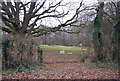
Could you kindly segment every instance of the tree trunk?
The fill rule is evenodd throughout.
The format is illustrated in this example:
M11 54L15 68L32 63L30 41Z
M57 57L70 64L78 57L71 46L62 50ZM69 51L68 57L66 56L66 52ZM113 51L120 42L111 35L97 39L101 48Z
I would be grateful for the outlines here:
M5 69L8 68L6 69L15 68L17 67L19 70L19 71L24 70L22 69L26 67L27 69L28 67L37 63L39 63L39 59L40 59L38 56L38 52L37 50L35 53L34 48L33 41L33 37L31 36L26 35L22 33L17 33L19 34L10 35L9 33L7 37L4 38L9 38L13 39L13 43L12 47L8 47L9 43L9 42L8 40L8 44L3 44L8 46L7 47L7 49L6 47L3 51L4 62L3 60L4 64L3 70L5 67ZM39 58L38 59L33 58L35 57L38 58L37 57ZM42 57L41 55L40 57Z
M114 25L114 34L113 39L114 37L113 41L114 39L114 43L113 56L112 57L113 61L118 63L119 65L120 63L119 64L120 60L119 62L120 56L120 0L118 3L117 1L116 13L116 17Z
M97 15L94 21L93 32L93 43L94 47L95 57L93 61L102 61L104 59L103 48L102 38L101 29L100 30L101 26L101 22L103 14L104 2L100 3L100 4L97 9Z

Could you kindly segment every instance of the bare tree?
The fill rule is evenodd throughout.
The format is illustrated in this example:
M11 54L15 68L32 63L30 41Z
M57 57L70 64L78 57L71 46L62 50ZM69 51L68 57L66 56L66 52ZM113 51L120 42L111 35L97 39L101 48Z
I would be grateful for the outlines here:
M119 2L114 2L110 1L112 2L107 3L105 9L104 16L105 20L106 20L110 23L108 24L112 26L109 26L109 31L111 28L112 31L108 33L110 35L111 32L112 36L113 39L108 39L112 42L114 43L109 45L113 45L111 46L108 47L112 49L108 49L111 50L112 54L111 58L112 58L113 61L117 61L118 62L119 57L118 59L119 55L119 37L120 29L119 25L120 21L120 11L119 13L120 9L119 11L120 7L120 2L118 1ZM108 35L107 36L108 38Z
M84 10L88 9L90 8L84 7L86 8L81 8L82 6L82 0L79 5L74 11L73 15L70 16L71 12L71 10L67 9L68 10L62 9L71 5L69 4L71 3L64 3L63 0L36 0L28 2L24 2L20 1L18 2L14 0L15 1L10 0L9 2L6 2L3 0L2 4L0 5L2 8L0 11L1 14L2 12L2 22L3 22L5 26L0 26L2 30L8 33L11 33L13 40L14 38L14 44L16 45L12 46L16 49L12 49L11 52L12 53L14 53L13 57L14 63L16 63L16 65L20 65L21 67L21 64L25 65L27 64L28 66L30 61L32 63L30 59L32 59L34 54L33 53L34 49L33 44L33 42L35 40L31 39L33 36L39 36L44 35L49 33L58 31L62 29L63 28L65 28L70 25L75 24L78 20L78 14ZM55 21L57 21L56 25L52 25L52 18ZM48 24L51 24L50 26L46 25L49 22L51 22L51 23ZM63 19L65 20L63 22L62 19ZM68 16L70 17L68 18L66 18ZM30 49L31 51L27 50ZM15 59L15 57L14 57L15 55L16 57ZM18 58L19 56L19 59L16 59ZM46 20L47 18L47 22ZM10 55L12 55L11 53ZM12 64L11 66L13 66ZM51 20L48 20L49 19Z
M2 11L1 9L2 16L2 20L3 22L7 27L0 26L1 27L3 31L5 31L9 33L20 34L20 35L31 34L34 36L38 36L51 32L55 32L66 26L71 25L77 22L78 18L77 18L79 13L84 10L89 8L87 8L81 9L82 4L82 0L80 3L79 7L75 10L74 15L70 18L63 22L61 22L60 18L66 17L66 16L70 14L70 10L64 11L66 10L62 9L62 11L57 8L64 8L64 6L66 6L69 4L62 4L63 0L61 0L58 2L54 2L51 0L50 2L46 0L42 0L40 1L36 0L33 2L31 1L26 3L24 2L14 2L16 1L12 2L11 1L9 2L4 2L3 0L1 7L2 5ZM58 22L59 20L59 24L57 26L53 26L49 27L45 25L42 23L37 24L39 23L37 22L43 22L45 18L46 19L47 19L50 18L55 18ZM49 22L48 20L47 22Z

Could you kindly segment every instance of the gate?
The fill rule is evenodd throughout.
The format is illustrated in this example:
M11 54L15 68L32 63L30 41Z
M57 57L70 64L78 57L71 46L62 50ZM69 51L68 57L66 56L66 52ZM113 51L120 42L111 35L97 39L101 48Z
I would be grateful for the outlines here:
M46 51L44 52L43 53L43 63L69 63L76 62L80 62L81 55L80 51L79 53L64 53L56 52Z

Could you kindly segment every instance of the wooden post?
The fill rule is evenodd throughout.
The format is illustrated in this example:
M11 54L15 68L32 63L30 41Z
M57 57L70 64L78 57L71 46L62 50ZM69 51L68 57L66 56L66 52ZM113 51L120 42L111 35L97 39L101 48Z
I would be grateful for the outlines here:
M43 52L41 48L39 46L38 48L38 56L40 65L44 64L43 63Z

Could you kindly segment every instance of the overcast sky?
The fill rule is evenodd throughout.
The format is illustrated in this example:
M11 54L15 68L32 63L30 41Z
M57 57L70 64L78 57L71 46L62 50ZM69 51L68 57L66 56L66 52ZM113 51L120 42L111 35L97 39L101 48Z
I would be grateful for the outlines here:
M63 3L71 2L75 3L73 5L68 7L64 7L64 10L68 11L66 10L69 10L67 9L78 8L79 4L81 1L82 0L63 0ZM49 19L48 17L47 19L45 19L42 21L43 24L48 25L53 24L51 25L56 25L56 26L60 23L58 21L53 18ZM83 5L84 3L87 7L87 5L92 5L97 3L97 0L83 0ZM71 10L70 9L70 14L68 16L63 18L62 21L64 22L66 20L70 19L75 13L75 9ZM48 6L47 4L49 4L49 1L54 1L52 2L57 1L57 2L61 0L47 0L46 4L45 5ZM21 0L21 1L28 2L32 0ZM59 12L63 12L62 11L59 7ZM39 23L38 21L38 24L42 22L40 21ZM44 1L42 0L37 0L40 1ZM19 0L16 0L15 1L19 1ZM14 0L12 0L10 1L14 1ZM31 1L35 1L36 0L34 0ZM7 0L9 1L11 0ZM74 6L74 7L73 8L73 6ZM22 17L22 16L21 15L21 17ZM49 21L49 22L48 23L48 21Z
M74 8L72 7L73 6L76 8L78 8L79 4L81 1L82 0L66 0L62 1L65 3L69 2L73 2L74 3L72 6L68 7L66 8L65 6L64 9L65 10ZM44 19L44 22L43 23L47 25L52 24L53 26L56 25L56 27L59 23L60 22L54 19L49 19L49 21L48 23L48 19ZM87 5L86 6L90 5L97 4L97 0L83 0L83 4ZM66 17L65 17L60 21L64 21L63 22L71 18L75 13L75 8L74 10L70 12L70 14ZM57 0L59 1L61 0ZM60 12L60 9L59 10ZM62 11L61 10L61 12L62 12ZM39 23L39 22L38 21L38 23ZM51 24L51 22L52 22L52 23Z

